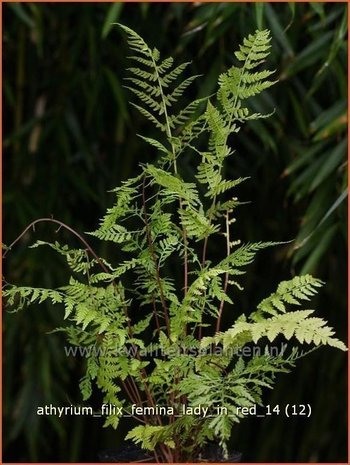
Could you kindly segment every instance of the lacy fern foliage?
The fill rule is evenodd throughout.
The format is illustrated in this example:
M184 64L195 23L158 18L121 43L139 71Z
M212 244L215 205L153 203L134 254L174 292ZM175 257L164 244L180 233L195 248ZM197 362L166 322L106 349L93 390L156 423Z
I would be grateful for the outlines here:
M219 76L216 94L185 104L185 91L199 76L186 76L191 63L176 65L172 57L163 59L156 48L150 48L139 35L128 27L119 25L126 35L133 54L129 59L135 64L128 69L127 87L138 102L133 104L159 131L159 138L139 137L158 152L158 163L141 165L139 173L113 190L114 202L101 220L97 229L89 234L95 239L112 243L122 258L112 265L89 248L74 249L58 243L37 242L34 247L49 246L65 259L70 275L66 285L54 290L5 285L3 294L9 307L16 310L48 301L61 306L67 325L60 328L72 345L93 349L88 353L86 374L79 383L83 398L87 402L96 386L103 394L103 402L113 404L132 416L132 406L153 408L158 405L171 407L174 411L167 416L144 413L135 418L141 423L129 431L127 437L148 450L153 450L156 459L167 462L196 460L208 441L218 440L226 455L233 424L243 418L238 407L263 404L263 389L273 387L276 374L289 371L304 353L293 348L274 356L267 346L264 353L245 359L235 350L261 341L274 342L278 336L312 348L326 345L347 350L323 319L314 316L314 310L298 308L316 294L323 282L308 275L295 277L278 285L277 290L259 304L254 312L231 319L231 326L223 331L221 321L227 305L236 316L235 294L243 291L244 275L260 250L283 244L279 242L243 243L233 235L236 211L242 204L236 194L237 188L248 178L226 179L224 175L226 161L234 162L235 152L231 146L246 121L268 117L250 110L250 100L276 83L269 79L274 72L263 68L270 51L270 34L268 30L258 31L246 38L236 53L237 63ZM226 408L228 413L208 417L182 413L182 407L194 407L204 405L211 409ZM190 157L194 169L192 177L182 171L182 157ZM212 239L222 245L222 253L211 258L208 245ZM105 425L118 426L120 416L113 414L106 418ZM297 311L290 311L288 306L298 306ZM212 349L223 349L219 355Z

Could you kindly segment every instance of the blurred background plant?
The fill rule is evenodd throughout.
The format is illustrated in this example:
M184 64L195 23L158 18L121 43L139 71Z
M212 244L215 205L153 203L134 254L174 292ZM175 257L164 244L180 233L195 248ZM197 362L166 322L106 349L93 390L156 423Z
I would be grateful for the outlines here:
M4 177L3 200L4 240L8 245L32 219L52 215L82 232L95 228L99 217L112 200L107 191L132 174L140 161L152 160L156 155L134 135L140 133L152 135L152 130L128 103L130 96L122 84L129 53L120 31L111 23L120 21L140 32L145 39L166 54L179 57L179 61L193 61L192 73L204 75L193 88L192 97L208 95L215 89L218 75L232 63L234 49L244 36L258 28L270 28L273 39L271 67L277 69L278 84L255 100L256 110L266 112L275 107L274 117L249 124L236 141L237 156L235 165L227 168L229 175L252 177L242 188L240 197L253 201L239 213L237 235L245 240L296 239L291 246L262 256L247 279L246 288L253 297L249 301L236 301L240 313L271 291L277 280L298 273L311 272L328 283L316 304L320 314L332 322L342 340L346 338L347 137L347 5L343 3L221 3L130 4L116 3L65 4L11 3L3 5L3 46L4 66L3 89L3 169ZM36 406L47 404L61 405L81 402L76 385L82 373L83 360L65 356L61 336L45 333L62 323L62 316L48 306L12 317L4 314L4 461L95 461L101 449L122 443L123 432L102 430L100 419L37 417ZM282 377L266 403L312 403L312 418L287 418L246 419L233 431L232 446L243 452L245 461L347 461L346 430L346 361L343 355L327 349L313 354L302 362L292 375ZM65 268L50 251L26 249L35 238L73 243L75 239L60 232L56 234L52 226L40 226L37 231L27 235L5 260L4 273L6 281L51 287L65 284ZM99 254L116 259L112 249L99 250Z

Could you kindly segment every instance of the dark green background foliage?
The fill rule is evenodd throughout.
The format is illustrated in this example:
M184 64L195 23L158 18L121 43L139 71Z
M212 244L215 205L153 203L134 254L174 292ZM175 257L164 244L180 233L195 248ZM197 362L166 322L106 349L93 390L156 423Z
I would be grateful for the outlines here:
M192 98L208 95L214 90L218 75L232 64L234 50L243 38L258 27L270 28L274 41L269 66L276 69L280 83L255 100L256 110L265 112L276 109L273 117L248 124L235 141L237 152L235 163L227 167L227 177L252 176L240 189L240 199L253 201L240 209L237 219L238 237L244 240L296 240L292 246L266 251L254 265L246 281L244 296L225 312L240 314L274 289L275 283L298 273L310 272L327 282L314 306L335 328L340 339L346 339L346 186L347 12L345 3L223 4L14 4L3 5L4 31L3 39L4 61L4 182L3 205L5 243L10 243L31 220L52 215L82 232L96 228L98 219L112 200L107 191L134 173L138 162L154 161L154 152L134 135L138 132L151 137L153 129L127 104L131 96L122 86L129 52L122 34L111 23L117 20L133 28L165 55L172 55L181 62L192 60L192 74L204 74L192 87ZM83 372L83 360L65 356L63 336L45 333L62 324L62 315L49 306L4 317L4 461L95 461L100 450L121 444L125 430L102 430L101 419L37 417L36 406L46 404L66 405L82 402L76 385ZM266 404L310 403L314 409L311 418L290 418L246 419L233 430L232 447L243 452L245 461L346 461L346 362L344 354L330 349L323 349L302 360L293 374L281 376L276 388L266 399ZM66 283L65 267L52 251L41 249L28 250L27 246L36 238L61 241L78 246L75 239L45 224L25 237L6 258L4 272L7 281L25 285L55 287ZM102 249L96 241L97 252L111 261L119 260L111 248ZM192 170L190 159L182 169ZM215 242L209 253L215 254Z

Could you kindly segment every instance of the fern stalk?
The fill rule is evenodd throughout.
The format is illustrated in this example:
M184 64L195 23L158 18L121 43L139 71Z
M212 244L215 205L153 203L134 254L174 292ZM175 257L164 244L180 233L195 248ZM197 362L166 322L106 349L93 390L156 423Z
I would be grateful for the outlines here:
M164 313L164 316L168 333L170 336L170 326L168 310L164 295L164 293L159 271L159 266L157 260L152 242L151 234L147 216L146 198L145 191L145 176L142 183L142 196L143 204L144 220L146 229L146 233L148 244L149 249L151 254L154 265L156 277L157 282L160 294L161 301Z
M18 241L31 229L35 230L35 225L39 223L47 222L59 225L59 227L56 232L57 233L61 228L65 229L71 233L79 239L79 240L86 248L97 261L102 269L108 274L109 271L96 253L84 238L78 232L68 225L61 221L57 220L53 218L40 218L31 222L17 237L7 248L4 252L3 257L4 259Z
M163 104L165 121L166 121L168 140L170 141L173 158L174 173L177 174L177 167L176 154L173 142L172 141L172 133L169 122L169 118L167 110L166 105L163 89L157 67L152 54L151 54L154 67ZM188 266L187 243L187 236L185 228L182 228L183 233L184 249L184 294L186 295L187 290L188 286ZM182 211L182 202L180 198L179 201L180 208Z
M163 103L164 114L167 130L167 134L171 147L173 158L174 173L176 174L178 173L177 168L176 154L173 142L172 141L172 133L169 122L169 118L166 105L163 89L158 71L158 68L154 60L152 53L150 53L155 71L162 101ZM186 296L188 285L188 266L187 243L187 236L185 228L182 228L183 233L184 249L184 292ZM180 208L182 211L182 202L180 198L179 201ZM168 319L167 321L167 328L168 326ZM163 306L164 309L164 303Z
M230 243L230 233L229 212L228 210L225 216L226 230L225 236L226 238L226 247L227 257L229 257L231 252ZM217 333L220 331L221 321L224 305L225 302L223 298L222 299L220 303L218 316L215 331ZM226 295L227 293L229 277L229 273L227 272L226 272L224 278L224 285L223 290Z

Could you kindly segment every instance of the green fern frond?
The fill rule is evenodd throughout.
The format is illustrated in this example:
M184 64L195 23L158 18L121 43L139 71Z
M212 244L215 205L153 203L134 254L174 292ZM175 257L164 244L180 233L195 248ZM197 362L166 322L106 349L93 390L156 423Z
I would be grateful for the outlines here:
M160 155L157 164L141 164L139 174L112 190L116 198L91 236L112 243L118 262L113 266L98 256L82 239L88 249L71 249L65 245L38 241L33 247L47 245L65 258L70 268L69 284L56 289L17 287L5 284L3 292L6 303L16 311L29 305L46 302L59 305L64 312L65 327L57 328L86 360L86 374L79 382L84 401L90 397L95 386L102 392L104 403L122 407L127 413L132 405L168 405L174 408L174 416L171 420L144 415L145 424L131 430L126 437L147 450L157 450L157 461L168 462L176 445L181 462L198 457L198 451L209 441L218 442L226 454L233 424L245 417L238 408L262 404L263 389L272 387L277 373L287 372L305 352L293 347L274 356L267 345L261 354L243 358L237 351L249 344L275 341L278 336L312 348L308 352L324 344L346 350L326 321L314 316L313 310L288 311L288 305L298 305L314 296L323 282L308 275L281 282L276 291L262 301L248 317L241 315L227 331L221 332L225 304L235 305L235 292L243 290L240 279L259 251L285 242L242 243L230 233L234 222L233 210L242 203L229 192L248 178L225 179L225 168L230 157L236 154L230 142L245 122L267 117L250 109L249 99L275 84L270 79L274 71L259 68L270 53L270 31L257 31L244 40L236 55L238 63L219 76L217 89L213 95L181 104L181 97L198 76L187 76L188 63L175 64L172 57L163 59L156 48L152 48L132 29L119 24L126 35L133 55L125 87L138 99L134 107L163 133L159 138L138 136ZM182 402L191 407L200 405L228 409L227 413L205 417L177 414ZM213 236L223 248L218 257L210 256L210 244ZM120 415L108 415L103 426L118 427ZM190 155L184 166L181 158ZM211 336L202 338L203 330ZM91 260L86 250L93 253Z
M280 312L286 312L286 304L300 305L300 300L308 300L317 293L317 288L321 287L323 283L321 280L314 278L310 275L306 275L302 276L297 276L288 281L284 281L279 284L276 292L271 294L268 298L264 299L257 307L257 311L250 315L251 320L257 321L263 317L263 314L276 315Z
M194 80L202 76L200 75L193 75L181 82L174 90L169 93L165 95L165 98L166 104L167 102L170 107L173 103L177 102L187 88L192 84Z
M179 178L167 172L152 165L147 165L146 172L152 176L154 182L158 185L163 187L166 191L166 192L172 196L176 195L175 196L184 200L191 205L195 205L199 203L199 197L195 183L188 183L183 181Z
M161 83L163 87L167 88L172 82L177 80L179 77L184 71L191 63L192 62L186 62L179 65L167 74L162 77L161 79Z
M184 124L189 118L193 111L195 104L187 108L180 114L173 116L168 113L175 102L176 103L186 90L198 76L191 76L183 80L177 84L176 83L190 63L188 62L179 65L173 68L173 57L168 57L159 63L160 55L157 49L152 50L136 32L125 26L118 24L126 32L130 48L136 52L135 56L129 57L144 67L136 67L127 68L133 77L127 78L132 85L126 87L140 99L143 105L132 104L145 117L170 138L172 136L171 131L178 125ZM164 121L159 121L155 114L159 116L164 115Z
M159 151L164 153L167 155L171 154L170 153L170 151L161 143L157 140L147 137L141 136L143 135L138 135L141 139L148 143L152 146L159 150Z
M235 187L250 178L248 177L243 177L232 180L224 180L219 183L216 185L214 185L210 194L213 196L214 195L219 195L234 187Z
M155 126L161 130L161 131L166 132L166 125L160 122L151 112L144 108L139 105L135 104L136 103L131 102L131 105L138 109L141 114L147 119L152 122ZM164 114L164 104L162 107Z
M159 74L162 75L169 69L173 66L174 60L172 57L167 57L169 58L164 59L160 65L158 67Z
M56 241L55 243L51 243L39 240L29 247L31 248L35 248L43 246L47 246L51 248L66 258L67 263L71 270L75 272L80 273L86 274L96 262L95 259L90 261L86 249L69 249L68 245L61 245Z
M219 168L216 163L209 162L205 161L198 165L197 173L196 177L201 184L207 184L209 188L205 195L205 196L210 197L214 197L216 192L222 181L222 177Z
M79 387L83 397L83 400L88 400L91 396L92 392L92 388L90 376L86 375L80 380Z
M139 68L131 67L133 68L127 68L127 72L128 71L136 76L140 77L149 82L156 82L157 80L157 74L154 72L149 72Z
M276 70L264 70L257 72L253 73L249 73L247 72L242 74L242 82L246 84L251 84L259 82L265 80L276 72Z
M219 201L214 204L208 209L207 213L210 217L214 217L221 218L227 211L231 211L235 209L237 207L246 203L247 202L242 202L238 201L238 198L234 197L231 199L223 202Z
M120 225L115 224L107 228L101 228L96 231L87 233L98 238L101 240L110 241L114 242L118 244L126 242L132 239L132 233L130 232L124 227Z
M159 87L155 87L152 83L152 85L147 82L147 81L131 77L127 77L126 79L125 77L125 81L128 81L142 89L150 95L152 96L159 97L161 94ZM135 87L131 89L137 89L137 87ZM131 88L126 86L125 86L127 88Z
M129 40L129 44L130 48L138 52L147 56L152 55L151 51L150 50L144 40L134 31L130 28L120 23L116 24L121 28L127 33Z
M242 337L245 344L250 341L257 343L261 338L267 337L271 343L277 336L281 334L288 340L294 336L300 343L304 343L318 345L327 345L336 347L342 350L347 350L345 344L333 337L334 333L333 329L327 326L325 321L321 318L309 317L315 312L312 310L299 310L301 311L290 312L272 317L258 322L251 323L244 321L237 322L232 328L223 333L219 333L215 338L215 343L222 343L225 350L230 347L237 347L237 343L242 344Z
M53 304L62 303L64 299L63 293L57 290L47 289L43 288L21 287L7 285L3 290L2 294L6 301L8 306L13 308L12 311L17 312L18 310L22 310L23 307L33 303L42 303L47 300L50 300Z
M174 252L179 252L182 247L181 241L181 237L171 234L164 239L160 240L158 245L159 249L159 263L160 267Z
M142 448L153 451L158 444L162 443L171 448L175 448L175 444L173 440L168 440L168 426L163 426L141 425L134 428L127 434L126 439L130 439L137 444L140 444Z
M183 147L190 147L190 144L197 140L201 135L207 131L207 121L204 115L200 115L197 119L192 120L193 115L197 110L198 106L200 109L200 105L208 100L207 98L203 99L198 99L191 103L183 110L177 115L173 117L175 124L185 125L180 132L181 142Z
M206 97L204 98L196 99L189 104L177 114L172 115L169 120L173 126L182 126L189 122L193 117L193 116L200 106L202 104L206 102L208 98ZM187 132L182 131L181 138L185 141L183 142L188 142L189 137L188 134L189 128L187 128ZM199 123L196 121L197 125ZM193 126L192 128L193 132Z
M224 113L234 122L235 120L240 122L265 117L259 113L250 114L249 109L242 107L242 101L260 93L277 82L266 79L275 72L271 70L264 70L252 72L252 70L262 64L269 53L270 43L270 35L268 30L258 31L253 35L249 36L240 47L239 51L235 53L236 57L242 62L242 67L233 66L219 77L219 84L218 99L222 106Z
M214 226L203 213L192 208L185 209L179 209L179 213L181 217L181 222L187 233L188 237L194 238L198 241L218 231L218 226Z
M137 89L127 86L124 87L129 90L135 94L143 103L145 103L148 107L159 115L162 115L164 112L164 105L158 101L149 94L147 94L144 92L138 89ZM165 99L165 104L169 106L169 104Z
M220 147L225 146L228 137L230 133L230 127L229 123L219 111L218 109L214 107L210 101L208 101L206 112L206 117L208 124L209 130L211 131L213 139L213 143L215 147ZM219 157L222 159L225 157Z
M227 451L227 442L230 437L233 423L239 422L244 416L238 407L251 407L257 404L262 406L262 388L271 388L274 383L275 373L288 372L294 363L290 360L285 360L280 357L273 357L268 354L255 357L246 364L241 356L229 373L224 373L225 367L216 371L207 371L203 370L198 374L192 373L180 382L180 392L188 397L191 406L208 405L214 408L226 408L228 412L203 419L209 431L214 432L216 438L220 438L220 445ZM223 356L212 356L216 367Z
M142 64L146 66L151 67L153 66L153 62L151 59L143 58L145 57L135 56L128 56L127 58L131 60L133 60L137 62L138 63ZM134 69L133 67L132 69Z
M143 177L143 174L140 175L123 182L122 185L110 191L116 194L116 202L112 207L108 209L101 221L98 229L95 233L98 231L103 232L108 232L110 228L113 228L116 223L121 221L125 217L135 213L134 208L134 204L139 194L139 187Z
M212 290L212 283L214 280L214 288L217 283L215 278L225 273L225 269L214 268L210 268L201 271L195 280L191 283L183 300L179 306L175 306L172 311L173 317L171 320L172 337L178 337L182 335L184 328L183 322L194 322L199 323L202 317L202 313L205 308L207 311L210 304L210 300L208 297L211 293L215 294L215 290Z
M244 244L238 248L233 252L226 258L219 263L218 267L223 268L227 267L229 273L237 267L240 268L248 265L252 263L257 252L266 248L282 244L285 244L285 242L273 242L262 242L250 243Z
M234 53L237 59L243 62L246 69L252 69L260 65L269 54L269 50L271 47L270 42L271 40L270 35L270 31L266 29L267 30L256 31L255 34L250 34L248 38L244 38L243 43L239 48L240 50Z

